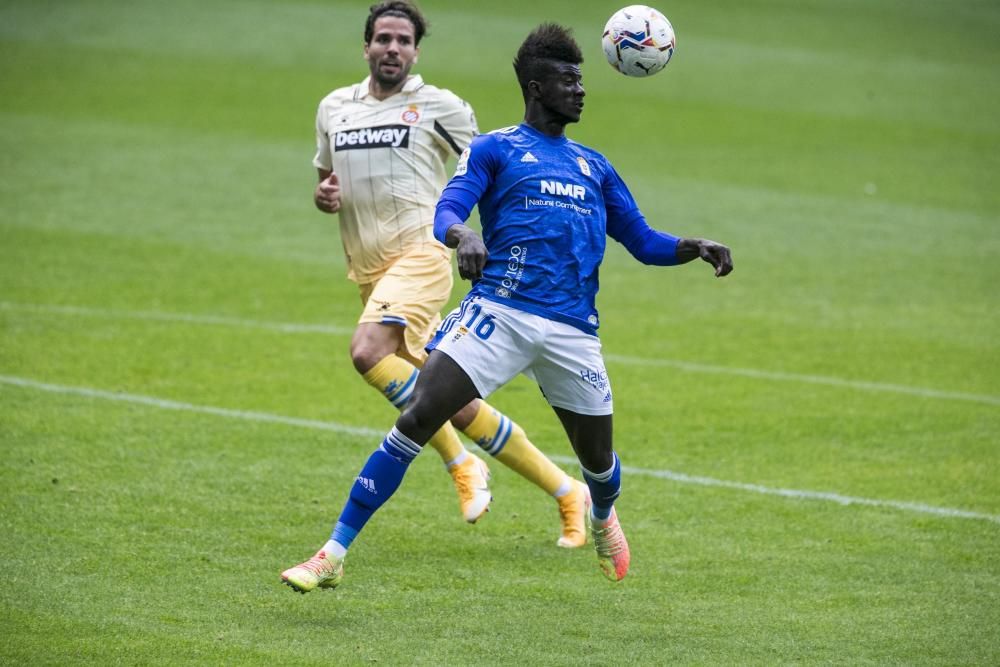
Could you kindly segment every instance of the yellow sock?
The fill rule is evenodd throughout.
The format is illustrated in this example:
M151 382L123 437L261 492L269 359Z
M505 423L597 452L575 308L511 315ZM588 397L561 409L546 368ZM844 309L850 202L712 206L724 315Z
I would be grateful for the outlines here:
M463 432L472 440L506 466L510 468L551 495L556 495L560 490L563 494L570 489L568 475L551 461L532 444L521 427L482 400L475 418Z
M405 406L413 390L419 371L409 362L393 354L385 357L362 376L367 383L376 389L400 410ZM459 457L465 450L454 429L450 423L446 423L428 442L437 451L446 465Z

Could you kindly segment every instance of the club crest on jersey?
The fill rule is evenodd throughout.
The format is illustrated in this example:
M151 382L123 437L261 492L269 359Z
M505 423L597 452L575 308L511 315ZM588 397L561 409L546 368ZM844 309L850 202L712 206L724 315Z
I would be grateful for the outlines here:
M370 128L337 131L334 136L334 151L380 148L408 148L411 129L408 125L386 125Z
M581 156L577 158L578 164L583 175L588 176L592 175L590 170L589 165L585 159Z
M420 117L419 111L415 105L412 105L401 113L401 120L405 123L413 125L418 122Z

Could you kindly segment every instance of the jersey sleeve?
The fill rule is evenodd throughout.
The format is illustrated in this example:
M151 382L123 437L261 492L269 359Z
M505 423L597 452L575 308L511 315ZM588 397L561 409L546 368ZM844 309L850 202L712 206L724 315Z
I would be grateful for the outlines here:
M434 223L434 235L443 244L449 227L455 224L463 224L468 218L472 210L494 180L501 164L501 153L499 143L493 135L488 134L475 137L463 152L457 164L455 174L446 186L437 204Z
M470 144L472 140L478 133L478 129L475 115L470 105L449 91L442 89L440 97L439 106L433 122L433 131L435 139L457 158Z
M327 121L328 115L325 111L324 106L321 102L317 111L316 122L316 137L317 151L312 164L318 169L323 169L327 171L332 171L333 167L331 147L327 126Z
M623 245L639 261L645 264L665 266L678 264L676 250L679 238L668 233L656 230L649 226L624 182L610 164L605 160L605 171L602 187L607 214L607 234Z

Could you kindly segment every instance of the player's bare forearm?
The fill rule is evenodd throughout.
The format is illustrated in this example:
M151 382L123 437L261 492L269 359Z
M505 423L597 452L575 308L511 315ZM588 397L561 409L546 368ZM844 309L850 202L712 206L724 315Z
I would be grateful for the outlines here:
M715 276L722 277L728 275L734 268L730 249L724 245L707 239L683 238L677 244L676 253L679 263L683 264L699 258L711 264L715 270Z
M449 227L445 236L446 246L456 249L456 255L460 278L474 280L480 278L489 254L480 235L463 224L455 224Z

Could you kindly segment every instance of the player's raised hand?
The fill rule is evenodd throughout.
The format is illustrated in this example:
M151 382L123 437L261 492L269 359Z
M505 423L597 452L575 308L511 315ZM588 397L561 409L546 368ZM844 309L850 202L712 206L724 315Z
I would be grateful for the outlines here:
M731 273L734 267L730 249L725 245L704 239L699 239L699 256L714 267L716 277L722 277Z
M716 277L722 277L731 273L734 267L730 249L724 245L707 239L683 238L677 245L677 255L681 264L699 257L714 267Z
M328 213L335 213L339 211L341 204L341 192L338 175L334 172L330 172L328 176L320 181L317 186L314 193L314 201L317 208L322 211Z

